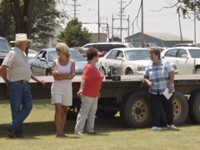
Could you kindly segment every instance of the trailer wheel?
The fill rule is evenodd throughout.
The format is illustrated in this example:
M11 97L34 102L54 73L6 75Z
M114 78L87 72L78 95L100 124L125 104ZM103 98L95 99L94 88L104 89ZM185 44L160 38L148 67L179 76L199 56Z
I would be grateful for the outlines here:
M178 126L182 125L186 120L188 115L188 104L187 100L183 94L177 91L174 94L173 100L172 105L173 103L173 107L174 123L177 127ZM161 114L161 121L165 124L166 124L166 120L164 111L162 109Z
M198 124L200 124L200 90L198 90L193 93L191 95L189 99L189 117L192 122Z
M108 110L98 109L96 113L96 116L99 118L110 118L114 117L117 113L119 111L113 110Z
M67 114L67 119L71 120L70 119L72 120L77 118L78 113L80 109L81 108L77 106L77 107L70 106L70 107Z
M147 94L139 92L135 93L133 93L123 98L122 104L120 110L120 116L124 122L124 123L130 127L138 127L136 128L146 127L150 125L151 123L151 117L152 119L150 105L149 101L149 97Z

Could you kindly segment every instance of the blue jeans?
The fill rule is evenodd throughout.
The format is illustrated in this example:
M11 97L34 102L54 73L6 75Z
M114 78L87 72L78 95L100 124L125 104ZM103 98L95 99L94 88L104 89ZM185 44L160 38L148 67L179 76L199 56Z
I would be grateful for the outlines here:
M11 108L12 116L12 123L8 125L12 130L15 134L17 136L23 136L23 132L22 125L23 122L29 114L31 112L32 108L32 95L30 89L30 85L26 83L18 82L9 82L8 86L9 88L9 95Z

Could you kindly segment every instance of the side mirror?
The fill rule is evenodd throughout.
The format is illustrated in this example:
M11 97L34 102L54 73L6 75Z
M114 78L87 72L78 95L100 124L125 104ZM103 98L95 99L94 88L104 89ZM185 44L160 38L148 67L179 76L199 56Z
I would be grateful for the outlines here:
M123 60L123 57L117 57L117 60Z
M187 58L188 60L188 55L186 54L182 54L181 58L182 57L183 58Z

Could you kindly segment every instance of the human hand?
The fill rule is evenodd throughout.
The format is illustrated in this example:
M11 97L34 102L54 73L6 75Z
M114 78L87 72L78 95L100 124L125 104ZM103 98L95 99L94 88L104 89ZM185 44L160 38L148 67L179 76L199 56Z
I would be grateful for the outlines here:
M81 97L82 95L83 90L81 89L77 92L77 96Z

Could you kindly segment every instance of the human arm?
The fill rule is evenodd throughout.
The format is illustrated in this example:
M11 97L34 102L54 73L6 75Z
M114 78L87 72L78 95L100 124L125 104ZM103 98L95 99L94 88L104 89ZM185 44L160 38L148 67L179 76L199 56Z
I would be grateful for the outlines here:
M6 86L8 86L7 72L7 70L8 66L4 65L3 64L0 68L0 73L2 77L5 82Z
M53 61L52 68L52 74L55 80L60 80L73 79L75 75L75 62L71 60L71 64L72 62L70 72L69 74L65 74L58 71L56 64L56 61Z
M44 81L39 79L32 74L31 75L31 79L32 79L37 82L43 85L44 87L45 83Z
M86 79L82 79L80 87L78 92L77 93L78 96L80 97L82 95L83 89L85 85L86 81Z
M153 84L149 79L148 77L144 77L144 81L146 82L149 87L151 87Z
M169 93L173 92L172 91L174 86L174 72L170 72L172 73L169 73L169 87L168 85Z

